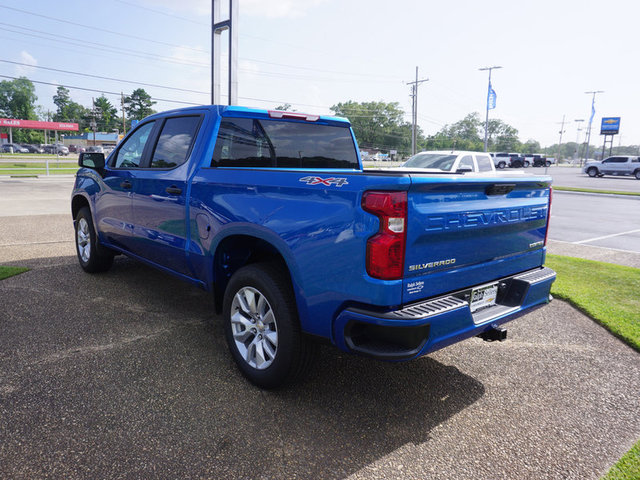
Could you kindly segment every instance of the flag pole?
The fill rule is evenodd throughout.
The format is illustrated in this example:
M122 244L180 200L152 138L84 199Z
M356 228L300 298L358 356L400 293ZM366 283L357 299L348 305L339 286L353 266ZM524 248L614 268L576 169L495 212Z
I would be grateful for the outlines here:
M484 142L484 151L487 152L488 146L488 124L489 106L489 102L491 94L491 73L493 69L499 69L503 67L499 66L493 66L491 67L487 67L479 68L479 71L489 71L488 89L486 107L485 129Z

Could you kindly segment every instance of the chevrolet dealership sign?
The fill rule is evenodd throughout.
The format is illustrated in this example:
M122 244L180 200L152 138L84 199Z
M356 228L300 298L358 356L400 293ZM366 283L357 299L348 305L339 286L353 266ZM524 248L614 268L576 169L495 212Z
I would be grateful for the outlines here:
M620 121L621 117L602 117L601 130L600 135L614 135L619 133Z

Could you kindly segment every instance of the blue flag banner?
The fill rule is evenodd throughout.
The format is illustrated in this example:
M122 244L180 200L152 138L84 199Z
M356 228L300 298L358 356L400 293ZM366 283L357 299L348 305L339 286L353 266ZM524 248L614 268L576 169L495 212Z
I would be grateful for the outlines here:
M591 125L593 119L595 114L595 104L594 106L595 100L595 96L592 101L592 107L591 116L589 121L589 125Z
M496 102L497 96L490 83L489 85L487 101L487 108L488 110L497 108L496 107Z

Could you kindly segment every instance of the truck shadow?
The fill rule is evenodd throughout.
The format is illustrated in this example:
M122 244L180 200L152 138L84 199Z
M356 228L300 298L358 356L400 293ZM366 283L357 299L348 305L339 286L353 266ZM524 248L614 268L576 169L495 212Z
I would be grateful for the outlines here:
M432 429L479 400L486 390L478 380L429 357L397 365L341 353L333 347L322 347L309 379L301 384L275 391L262 391L252 386L239 374L227 352L220 321L215 315L210 295L145 266L119 257L109 273L98 275L85 275L74 262L33 262L33 271L12 280L11 288L37 285L52 278L58 279L53 296L45 284L33 290L32 296L48 296L46 312L61 312L60 322L40 319L17 298L5 296L9 309L13 308L22 323L38 324L29 331L33 341L8 338L5 358L11 362L12 341L20 343L20 362L37 336L47 336L50 346L68 353L46 356L47 362L33 358L0 400L12 428L0 422L8 436L0 439L6 445L6 473L15 472L17 467L44 474L52 468L37 459L57 456L58 474L69 477L83 476L80 472L92 471L96 476L114 476L113 463L139 478L165 477L254 478L343 478L404 447L427 442ZM33 454L25 458L10 431L21 431L20 443L30 444ZM83 444L93 445L81 458L74 453ZM38 440L50 437L53 430L61 440L54 443ZM114 337L130 338L134 332L136 341L118 342ZM102 337L109 337L109 348L95 347L107 342ZM9 327L8 332L16 337L22 333ZM77 316L65 312L85 312Z

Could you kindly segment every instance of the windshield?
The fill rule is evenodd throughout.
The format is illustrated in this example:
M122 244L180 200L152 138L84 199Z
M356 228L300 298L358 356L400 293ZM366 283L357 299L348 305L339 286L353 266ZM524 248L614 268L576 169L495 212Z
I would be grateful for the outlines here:
M418 153L410 158L402 165L403 167L426 168L439 169L445 171L451 171L454 163L457 157L457 155L429 153Z

